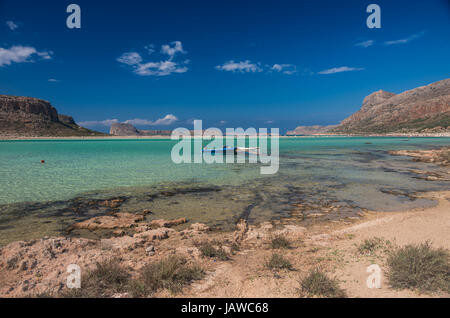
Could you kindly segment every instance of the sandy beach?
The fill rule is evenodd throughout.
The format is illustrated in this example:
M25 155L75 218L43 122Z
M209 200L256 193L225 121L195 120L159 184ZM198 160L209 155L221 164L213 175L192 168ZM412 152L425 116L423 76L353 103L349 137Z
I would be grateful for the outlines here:
M449 297L446 293L424 294L408 290L397 291L390 288L386 279L383 275L381 288L368 289L366 285L367 274L366 267L377 263L383 271L387 250L371 255L358 255L357 247L367 239L380 238L396 245L414 244L429 241L436 247L450 248L450 191L423 194L423 196L437 200L437 206L427 209L402 212L366 212L362 218L329 223L322 223L306 228L297 225L266 223L251 227L244 223L240 224L235 232L217 233L209 232L205 225L195 224L181 231L174 230L170 221L162 222L162 226L152 230L147 230L133 236L123 236L98 241L79 238L46 238L32 242L15 242L1 248L0 295L6 297L35 296L42 293L49 293L56 296L65 289L66 265L76 263L84 269L93 268L98 261L119 257L122 264L136 274L144 265L174 254L181 255L207 269L205 278L183 289L182 293L173 294L163 289L152 296L161 297L301 297L299 290L299 281L310 269L318 266L337 279L349 297ZM274 251L270 247L270 239L278 235L284 235L291 243L291 249L280 251L291 263L294 270L275 271L267 269L264 265ZM200 241L220 242L221 247L230 253L230 258L224 262L200 256L198 245ZM231 245L237 241L239 249L231 253ZM153 254L148 252L149 244L156 250ZM114 297L130 297L125 292Z

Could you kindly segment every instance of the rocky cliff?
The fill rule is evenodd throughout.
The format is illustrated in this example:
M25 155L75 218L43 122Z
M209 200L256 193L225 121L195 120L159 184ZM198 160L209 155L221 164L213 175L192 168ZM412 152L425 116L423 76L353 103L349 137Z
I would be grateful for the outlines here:
M430 133L437 132L435 133L450 131L450 79L446 79L426 86L416 88L402 93L398 95L381 90L373 93L366 97L360 110L354 114L342 121L340 125L332 130L333 132L340 133L353 133L357 134L376 133L408 133L417 132Z
M83 136L99 135L101 134L81 127L76 124L72 117L65 115L58 114L57 110L48 102L37 98L12 96L6 95L0 95L0 136L15 137L34 137Z

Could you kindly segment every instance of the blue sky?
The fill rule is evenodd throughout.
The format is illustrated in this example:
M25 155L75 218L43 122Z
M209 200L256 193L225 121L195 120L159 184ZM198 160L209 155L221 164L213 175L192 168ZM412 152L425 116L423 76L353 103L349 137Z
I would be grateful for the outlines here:
M364 97L374 91L382 89L396 93L450 77L450 6L447 0L413 1L351 1L267 1L263 0L191 1L97 1L76 0L42 1L0 0L0 94L30 96L48 100L62 113L72 115L76 120L91 128L106 131L111 121L128 121L146 129L166 129L189 126L192 119L203 119L206 126L229 127L279 127L282 132L300 125L337 123L359 108ZM66 8L71 2L81 6L81 29L67 29L66 24ZM366 25L366 6L376 2L381 8L381 29L369 29Z

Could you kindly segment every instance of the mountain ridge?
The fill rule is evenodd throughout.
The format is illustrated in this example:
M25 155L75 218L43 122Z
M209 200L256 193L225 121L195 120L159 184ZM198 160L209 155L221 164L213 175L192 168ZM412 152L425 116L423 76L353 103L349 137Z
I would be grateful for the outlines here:
M450 130L450 79L445 79L440 81L406 91L399 94L395 94L380 90L369 95L364 100L361 109L344 120L335 128L330 131L337 133L399 133L422 132L446 132Z
M48 101L41 99L30 97L6 95L0 95L0 136L7 137L57 137L80 136L91 136L106 135L78 126L72 116L59 114L56 108L51 105Z

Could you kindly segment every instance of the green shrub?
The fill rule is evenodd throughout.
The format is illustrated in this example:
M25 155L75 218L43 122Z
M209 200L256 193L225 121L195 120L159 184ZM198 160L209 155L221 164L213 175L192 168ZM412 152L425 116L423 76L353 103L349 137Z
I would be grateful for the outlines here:
M342 298L346 297L345 291L340 288L337 280L329 278L324 272L317 268L310 271L308 275L301 281L301 289L303 293L310 297L315 296L331 298Z
M387 260L388 270L387 277L392 288L397 289L408 289L417 290L421 292L431 292L440 290L450 292L450 271L449 254L448 250L442 249L433 249L430 244L427 242L419 245L407 245L397 249L390 254Z
M214 247L211 243L207 242L204 242L199 245L199 252L200 250L202 256L206 257L215 258L219 260L225 261L229 259L228 255L223 248L219 247L219 248Z
M114 258L101 262L97 262L96 268L90 271L84 276L82 274L81 288L74 288L62 293L62 297L84 298L88 298L111 297L113 294L127 291L130 275L126 269L120 265L120 259Z
M134 282L132 286L135 294L140 294L153 293L159 289L164 288L169 290L174 293L178 292L186 285L195 280L203 278L204 272L201 268L195 265L188 265L186 259L178 256L171 256L158 262L157 262L146 265L142 270L140 278L138 282Z
M366 255L372 255L378 250L390 246L390 242L384 240L384 239L378 237L374 237L369 239L365 239L357 248L359 254Z
M277 236L271 240L271 248L274 249L288 249L291 247L290 242L289 240L282 236Z
M279 254L275 253L274 253L266 264L269 269L276 270L286 269L289 270L293 270L293 267L289 260L288 260Z

